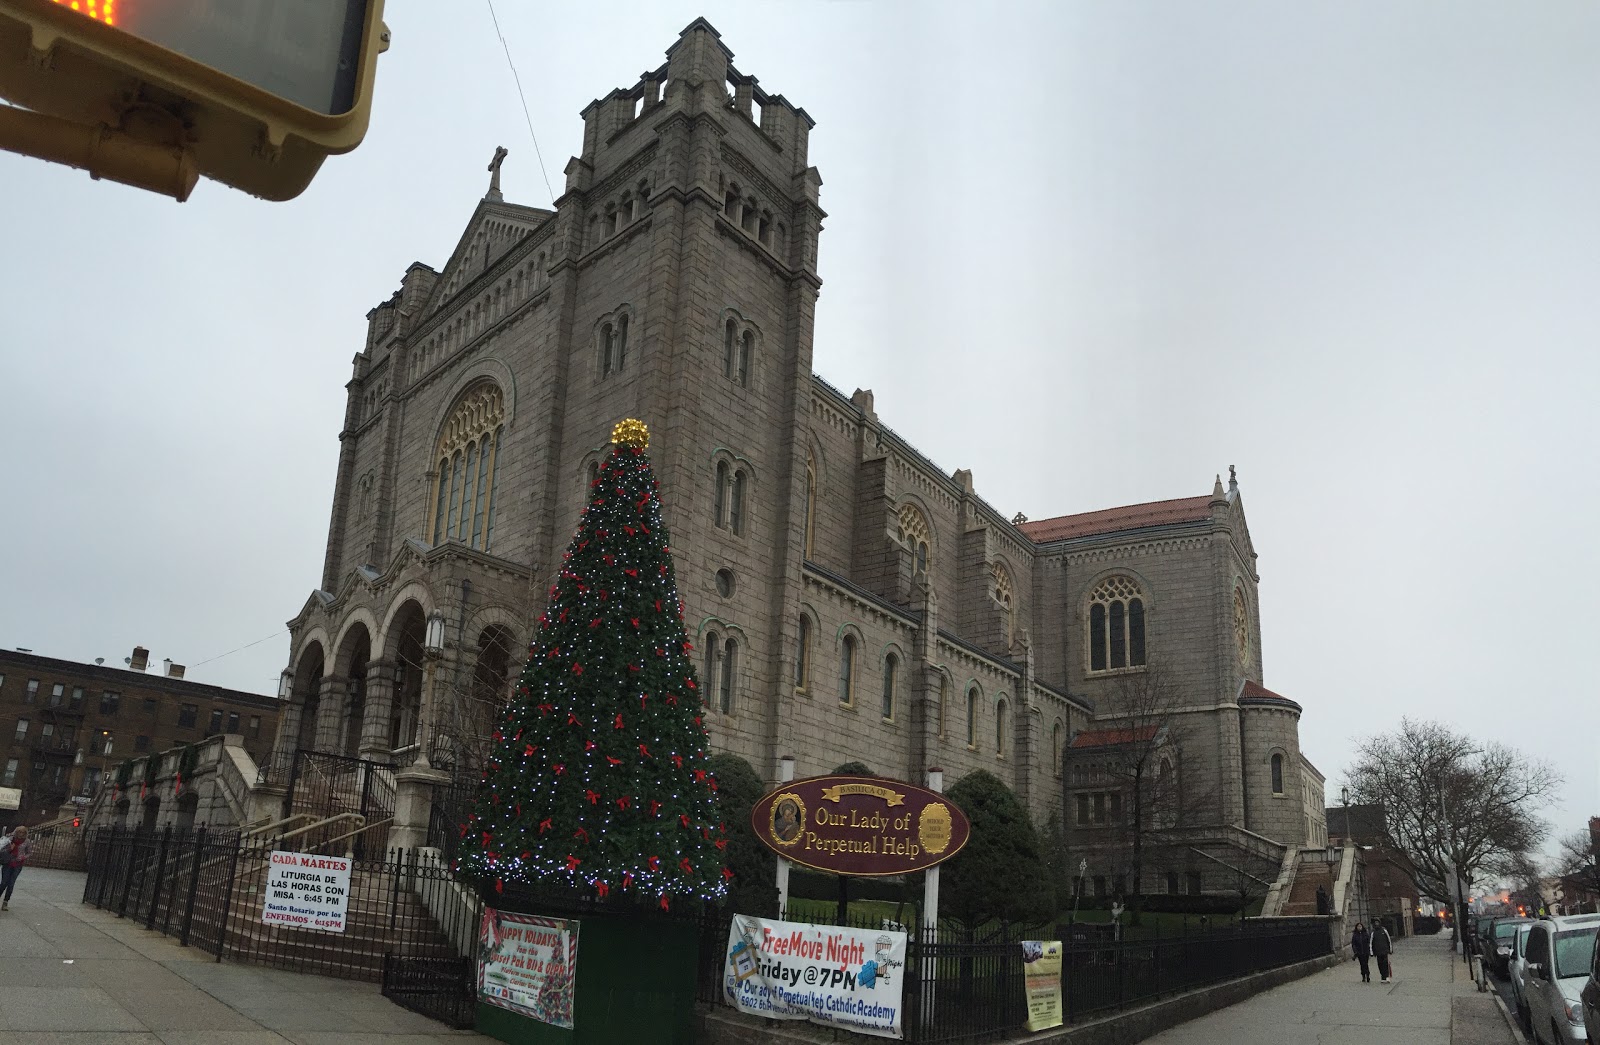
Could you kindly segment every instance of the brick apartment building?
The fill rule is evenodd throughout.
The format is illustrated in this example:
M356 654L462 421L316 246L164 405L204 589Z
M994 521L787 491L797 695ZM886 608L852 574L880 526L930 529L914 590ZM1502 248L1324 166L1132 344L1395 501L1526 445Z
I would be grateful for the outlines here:
M129 667L79 663L16 650L0 652L0 775L0 788L22 789L19 809L0 809L0 824L33 824L53 819L71 796L91 796L122 761L198 741L219 733L240 734L250 755L260 761L271 750L281 703L273 697L184 680L182 665L168 664L164 670L143 671L148 654L139 648Z

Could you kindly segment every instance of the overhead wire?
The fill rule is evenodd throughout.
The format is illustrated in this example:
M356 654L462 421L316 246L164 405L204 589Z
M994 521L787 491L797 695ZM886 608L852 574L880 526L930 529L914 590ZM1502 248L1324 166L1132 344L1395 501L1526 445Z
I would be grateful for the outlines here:
M506 39L500 26L494 6L493 0L486 0L497 37L501 43L517 89L529 131L535 150L540 172L550 196L552 207L555 203L555 195L547 174L545 165L534 128L523 88Z

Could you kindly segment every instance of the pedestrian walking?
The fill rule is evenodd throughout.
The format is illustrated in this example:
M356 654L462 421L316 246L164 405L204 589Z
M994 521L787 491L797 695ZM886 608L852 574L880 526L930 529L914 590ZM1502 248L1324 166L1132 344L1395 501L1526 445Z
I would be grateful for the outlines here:
M7 837L0 840L0 911L9 910L9 902L17 879L31 854L32 844L28 840L26 826L19 826Z
M1355 960L1359 963L1362 981L1370 984L1371 936L1363 924L1358 922L1353 931L1351 941L1351 947Z
M1393 941L1387 929L1381 922L1376 925L1371 934L1370 944L1372 955L1376 959L1381 982L1389 983L1392 975L1390 958L1393 950Z

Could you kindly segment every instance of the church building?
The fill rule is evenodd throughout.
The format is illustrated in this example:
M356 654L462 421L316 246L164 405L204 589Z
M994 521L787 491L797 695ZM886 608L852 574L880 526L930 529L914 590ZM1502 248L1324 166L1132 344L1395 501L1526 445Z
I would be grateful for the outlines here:
M820 293L821 175L806 159L812 116L736 69L717 31L698 19L669 47L665 65L585 107L583 143L552 210L506 201L496 152L488 189L442 267L412 262L393 297L374 308L352 366L322 579L294 619L277 749L266 775L283 779L300 749L476 777L488 723L509 692L615 422L631 416L647 422L714 750L739 754L770 782L790 755L801 777L859 761L876 773L920 783L930 766L944 769L946 785L984 769L1011 785L1040 824L1080 830L1081 847L1110 843L1093 832L1113 824L1103 776L1075 770L1153 725L1165 773L1186 795L1183 845L1164 857L1185 888L1225 889L1230 854L1254 848L1263 861L1322 837L1322 779L1298 748L1300 706L1263 688L1257 563L1237 483L1197 479L1195 496L1037 521L1009 518L979 495L970 471L943 472L881 421L872 391L843 392L812 371L813 323ZM1160 680L1161 713L1133 721L1123 707L1142 679Z

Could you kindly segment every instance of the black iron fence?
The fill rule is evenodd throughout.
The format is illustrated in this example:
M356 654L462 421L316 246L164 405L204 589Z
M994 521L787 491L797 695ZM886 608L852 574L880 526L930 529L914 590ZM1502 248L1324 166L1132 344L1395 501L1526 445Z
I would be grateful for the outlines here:
M108 828L94 832L89 841L84 901L128 918L221 957L295 971L378 981L395 959L452 960L472 953L482 909L476 895L451 879L446 866L429 850L391 850L378 857L352 860L343 932L269 924L262 918L273 841L241 840L236 833Z
M343 813L357 813L365 818L366 829L353 838L356 857L385 852L389 824L394 818L396 799L395 764L328 753L301 750L295 753L292 770L287 785L286 809L289 815L304 814L319 818L331 817Z
M1122 941L1084 937L1064 940L1062 984L1064 1020L1073 1024L1192 989L1331 954L1331 941L1325 922L1305 923L1244 923L1166 939ZM909 931L902 1003L904 1040L922 1045L983 1041L1020 1032L1027 1018L1022 940L1067 938L1061 927L990 926L976 932L947 924ZM721 1005L730 915L714 911L703 920L698 1000ZM880 922L856 922L857 929L878 930L885 926Z

